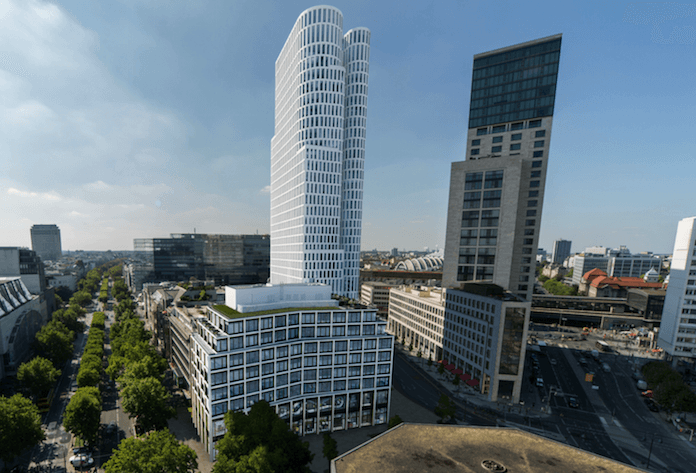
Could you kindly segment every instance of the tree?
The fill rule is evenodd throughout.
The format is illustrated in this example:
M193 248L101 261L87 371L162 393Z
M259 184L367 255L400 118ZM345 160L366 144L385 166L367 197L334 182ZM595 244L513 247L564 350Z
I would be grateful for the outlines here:
M433 412L440 418L440 422L446 422L448 419L453 418L456 412L456 406L450 398L444 394L442 394L439 399L438 404Z
M130 438L124 439L113 453L109 461L104 464L104 470L108 473L131 473L154 472L191 473L197 471L198 465L196 452L186 445L178 442L174 435L166 430L150 432L145 438Z
M35 336L36 340L37 349L40 353L53 362L54 366L62 366L72 356L74 335L66 326L57 321L51 321L43 326Z
M403 423L403 421L399 415L394 415L394 416L390 418L388 425L388 429L390 429L402 423Z
M338 456L337 444L336 440L332 438L328 432L323 434L323 448L322 452L324 457L330 462L336 457Z
M17 373L17 378L32 394L34 398L38 398L49 391L61 374L60 370L56 369L48 359L41 357L36 357L28 362L21 364Z
M438 374L443 375L445 370L444 364L442 363L440 363L437 369L438 373Z
M241 412L228 411L225 415L226 435L215 445L219 452L218 460L213 469L213 473L244 472L310 472L308 465L314 456L308 449L308 443L301 441L300 437L290 430L288 425L277 416L273 408L265 401L259 401L252 406L248 415ZM237 463L253 466L253 468L238 470Z
M419 360L422 358L422 351L419 349L417 353L417 355L416 355Z
M6 462L10 462L25 449L33 446L45 439L44 433L41 426L41 421L37 406L19 393L9 398L0 395L0 459Z
M433 363L432 357L432 353L431 355L430 353L429 358L427 363L429 367L431 367Z
M93 443L96 439L100 427L101 405L101 397L98 388L90 386L79 388L70 400L66 408L63 423L66 429L89 443Z
M85 307L91 303L92 299L91 293L86 290L81 291L77 292L70 298L69 303L71 306L76 305L81 307Z
M123 400L123 409L129 413L130 418L136 418L136 422L144 431L155 430L160 430L167 427L167 420L176 414L175 410L169 405L170 397L165 388L157 378L151 377L134 380L126 385L121 392Z
M458 387L460 383L460 378L456 374L452 382L454 386Z

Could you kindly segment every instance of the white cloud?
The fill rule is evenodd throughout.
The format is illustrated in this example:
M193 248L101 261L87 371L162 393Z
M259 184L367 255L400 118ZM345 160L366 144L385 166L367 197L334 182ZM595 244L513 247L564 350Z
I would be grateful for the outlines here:
M270 193L271 187L272 186L268 185L263 188L262 188L260 192L266 194Z

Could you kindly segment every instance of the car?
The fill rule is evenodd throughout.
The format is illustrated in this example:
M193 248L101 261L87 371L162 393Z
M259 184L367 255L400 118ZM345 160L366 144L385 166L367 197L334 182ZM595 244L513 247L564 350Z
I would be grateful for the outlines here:
M106 430L106 432L109 433L113 433L117 431L117 424L116 426L115 422L111 422L107 425Z
M567 401L569 407L577 409L579 406L579 404L576 398L574 397L569 397Z
M541 379L540 377L536 379L536 386L538 387L542 387L544 386L544 382L542 377Z
M552 358L551 357L550 362L552 365L556 365L557 363L556 359Z
M651 390L647 390L641 393L645 398L652 398L653 396L653 391Z
M75 455L70 458L69 461L75 468L84 467L91 467L94 463L94 459L90 456L86 454L78 454L80 455Z
M649 410L653 412L659 412L659 407L656 402L652 399L646 397L645 402L645 403Z
M85 455L89 455L89 451L88 448L83 446L84 447L73 447L72 452L73 450L73 455L79 455L83 454Z
M579 360L579 362L581 365L586 366L588 363L587 359L583 357L582 356Z

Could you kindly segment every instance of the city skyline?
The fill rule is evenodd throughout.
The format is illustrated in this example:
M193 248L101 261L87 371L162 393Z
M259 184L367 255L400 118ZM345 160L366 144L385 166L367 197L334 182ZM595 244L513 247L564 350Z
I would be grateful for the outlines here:
M0 51L6 56L0 75L5 91L0 112L5 149L0 152L0 196L1 246L30 246L30 226L49 222L60 226L64 250L132 250L132 239L195 231L202 233L269 233L270 139L273 133L273 65L298 13L313 5L305 2L180 5L165 9L153 5L95 4L83 1L17 2L0 10ZM554 131L539 246L549 251L557 238L572 239L575 250L598 244L610 247L626 245L634 252L671 253L677 221L694 214L689 176L696 168L689 141L688 106L695 87L689 80L693 66L682 60L694 46L693 23L696 6L669 4L604 5L599 11L594 3L517 5L438 3L415 4L405 9L394 2L332 2L351 22L372 30L370 102L367 124L362 249L444 247L450 163L465 159L472 55L563 32L565 57L560 66Z

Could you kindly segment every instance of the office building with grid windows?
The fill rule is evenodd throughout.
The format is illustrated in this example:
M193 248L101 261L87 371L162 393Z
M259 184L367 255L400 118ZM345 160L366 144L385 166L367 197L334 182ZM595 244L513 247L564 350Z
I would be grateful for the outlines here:
M467 281L488 281L500 286L527 300L531 300L550 143L561 42L561 34L476 55L474 59L466 161L452 163L443 278L443 287L453 287Z
M357 304L340 306L331 296L331 287L320 284L286 284L277 286L266 285L226 287L226 304L206 307L205 315L192 318L193 330L190 339L190 369L193 422L212 460L216 455L214 443L225 434L224 415L229 409L247 411L256 401L263 400L269 402L294 431L301 435L318 434L386 423L389 417L389 410L393 355L393 337L386 333L386 321L377 317L375 308Z
M337 8L326 6L317 6L304 11L297 20L276 62L275 117L275 131L271 146L271 283L323 283L331 286L333 293L358 299L363 187L370 43L370 30L360 27L343 33L343 15Z

